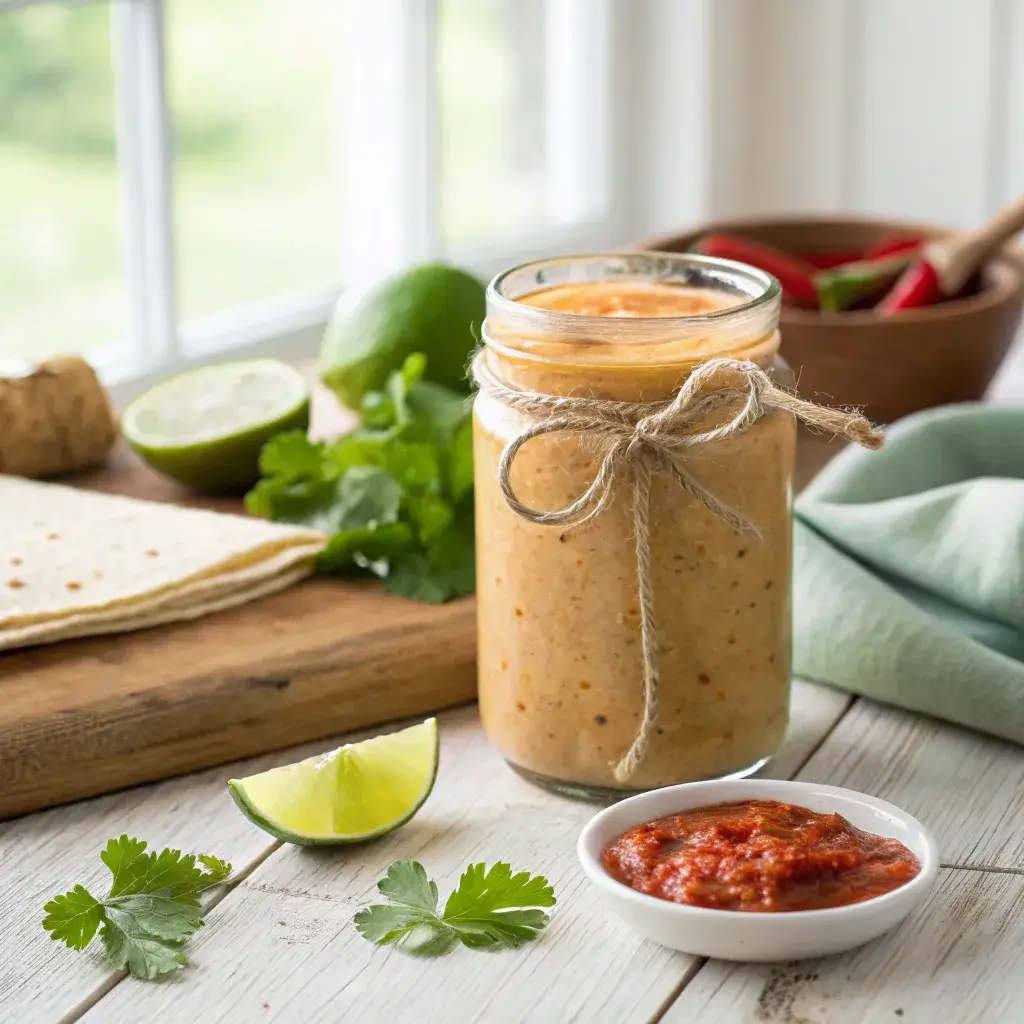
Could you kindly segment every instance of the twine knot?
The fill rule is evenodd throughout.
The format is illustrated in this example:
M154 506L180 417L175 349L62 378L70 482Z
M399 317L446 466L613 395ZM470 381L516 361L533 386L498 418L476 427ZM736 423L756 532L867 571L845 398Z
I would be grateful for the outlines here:
M535 524L580 527L607 509L619 479L629 475L632 485L634 535L640 617L644 704L640 724L632 743L614 769L617 782L627 783L646 756L658 713L660 690L653 598L649 512L651 479L654 472L667 476L714 515L742 534L757 536L759 530L738 511L720 501L690 474L684 462L691 450L743 433L773 409L790 413L807 424L876 450L883 444L883 434L858 413L828 408L802 399L776 384L766 371L752 362L718 357L698 365L678 390L663 401L632 403L592 397L556 396L509 387L491 369L484 348L473 359L472 374L480 393L534 420L505 447L498 466L498 482L507 505L520 517ZM511 470L520 449L533 438L553 433L571 433L597 445L601 456L596 476L583 493L559 510L539 510L520 503L511 484ZM718 426L699 429L714 412L736 407ZM727 375L725 382L708 387L720 375Z

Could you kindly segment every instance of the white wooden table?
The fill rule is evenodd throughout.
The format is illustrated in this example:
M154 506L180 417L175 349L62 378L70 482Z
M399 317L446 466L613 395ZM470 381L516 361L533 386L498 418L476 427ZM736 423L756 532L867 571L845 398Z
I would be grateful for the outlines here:
M769 1021L787 1024L881 1021L963 1024L1024 1021L1024 752L1014 746L797 681L791 733L770 773L859 788L904 806L935 830L944 864L931 899L894 933L852 954L798 964L740 966L678 954L641 940L603 910L577 867L574 849L577 832L595 808L540 792L514 775L483 739L474 706L441 715L442 759L435 791L417 817L395 835L361 847L310 850L282 845L245 821L227 795L226 780L330 748L330 740L40 813L0 825L0 1020L115 1022L351 1022L595 1024ZM74 953L51 941L40 925L44 902L77 882L104 884L98 853L108 838L124 831L161 845L208 852L232 861L242 880L207 911L207 925L189 945L192 965L167 982L146 984L105 969L97 952ZM461 949L443 960L417 960L363 941L351 923L356 908L373 900L375 883L392 859L420 858L443 891L452 887L468 861L500 859L548 876L560 898L550 926L539 940L517 951L487 954Z
M442 759L435 792L414 820L392 836L362 847L310 850L281 845L243 819L228 796L225 780L299 759L355 737L342 737L0 823L0 1022L87 1022L375 1024L531 1024L664 1022L668 1024L860 1024L1021 1024L1024 1016L1024 750L956 728L797 680L790 733L769 773L850 787L893 801L929 825L939 841L943 866L930 899L895 932L851 954L797 964L742 966L681 955L640 940L596 902L575 862L575 839L594 807L542 793L513 774L484 740L474 706L441 715ZM44 902L78 882L103 886L109 877L97 857L107 839L124 831L161 846L212 853L233 862L241 882L207 910L207 924L188 946L192 965L165 983L143 983L105 969L97 952L74 953L51 941L40 925ZM515 952L484 954L461 949L443 960L415 960L365 942L352 927L353 913L376 897L375 883L392 859L420 858L443 892L452 888L469 861L502 859L550 878L559 900L550 926L539 940ZM989 396L997 402L1024 402L1024 348L1021 343L1005 364Z

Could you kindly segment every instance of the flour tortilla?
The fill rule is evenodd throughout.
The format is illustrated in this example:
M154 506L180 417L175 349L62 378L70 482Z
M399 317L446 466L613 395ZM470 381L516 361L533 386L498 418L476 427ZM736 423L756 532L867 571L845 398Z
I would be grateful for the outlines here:
M309 566L301 565L286 572L270 578L258 584L251 584L245 589L197 602L189 601L154 606L152 610L140 612L133 616L77 616L64 622L54 622L27 627L0 634L0 651L61 640L94 635L129 632L175 621L187 621L237 606L276 592L301 580L310 574Z
M311 573L326 538L318 531L270 523L263 520L142 501L0 475L0 650L90 634L125 631L197 616L237 605L283 588Z

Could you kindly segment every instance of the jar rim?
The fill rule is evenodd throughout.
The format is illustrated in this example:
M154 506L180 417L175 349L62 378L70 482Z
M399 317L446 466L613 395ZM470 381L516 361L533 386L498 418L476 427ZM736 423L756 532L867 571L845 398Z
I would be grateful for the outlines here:
M486 294L489 316L492 311L514 316L529 312L542 316L550 323L577 327L586 322L596 325L616 325L620 331L623 327L623 318L613 316L594 316L559 310L542 309L528 305L504 293L502 289L510 279L534 268L534 292L553 285L544 280L544 271L548 268L586 261L622 261L623 270L609 272L592 280L609 280L616 274L650 277L655 280L669 276L669 270L695 270L709 275L711 285L727 273L743 294L742 282L761 289L745 301L711 312L694 315L645 317L637 321L664 329L718 325L733 318L744 316L781 299L781 285L774 276L758 268L736 261L694 253L679 253L655 251L574 254L527 261L500 272L488 284ZM525 290L519 295L532 294Z

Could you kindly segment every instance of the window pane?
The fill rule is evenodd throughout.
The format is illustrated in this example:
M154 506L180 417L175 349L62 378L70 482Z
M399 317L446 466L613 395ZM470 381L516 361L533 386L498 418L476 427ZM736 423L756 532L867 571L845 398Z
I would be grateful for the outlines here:
M543 223L545 206L544 83L545 45L543 0L440 0L438 66L440 97L442 235L448 244L458 244L517 234Z
M41 358L58 352L85 351L125 337L127 303L124 282L116 156L114 94L108 5L102 4L68 7L44 4L0 14L0 357Z
M190 319L298 291L312 291L338 284L340 190L334 94L341 4L334 0L303 0L298 7L287 0L173 0L168 5L168 67L176 156L175 179L178 300L180 319Z

